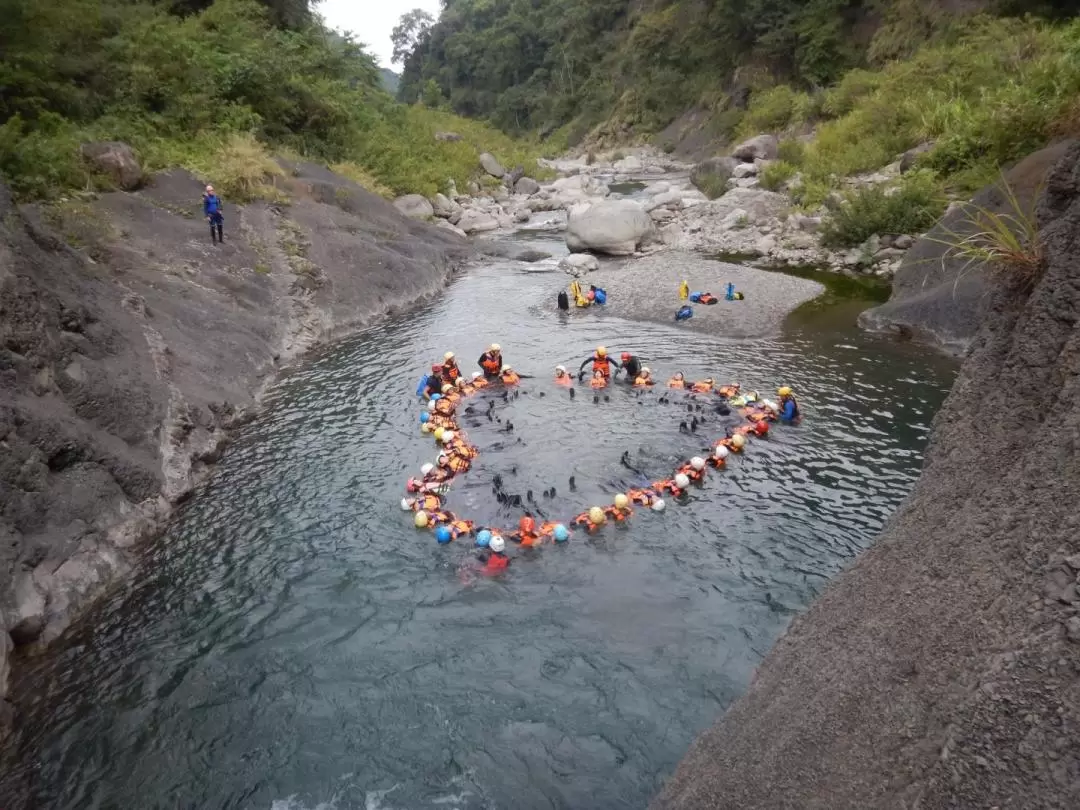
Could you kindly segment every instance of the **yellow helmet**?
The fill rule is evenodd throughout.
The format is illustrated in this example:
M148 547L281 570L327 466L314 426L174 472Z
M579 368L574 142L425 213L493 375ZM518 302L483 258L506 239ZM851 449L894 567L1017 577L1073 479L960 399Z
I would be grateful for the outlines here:
M596 350L596 354L601 357L606 356L607 352L606 347L602 346L598 346Z
M493 352L499 352L501 351L501 347L498 343L494 343L490 345L489 350Z
M442 386L442 393L447 394L453 392L454 389L452 385L447 383Z
M453 360L455 356L453 352L448 351L444 355L444 361L448 361Z
M782 386L777 389L778 396L782 397L786 397L791 396L793 392L791 388L787 386Z

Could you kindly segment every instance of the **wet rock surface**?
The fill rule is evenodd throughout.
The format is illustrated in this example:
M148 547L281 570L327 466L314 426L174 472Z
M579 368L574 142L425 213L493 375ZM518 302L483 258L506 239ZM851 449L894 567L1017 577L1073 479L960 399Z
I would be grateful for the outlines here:
M259 390L279 366L328 338L340 336L399 306L407 306L441 288L467 251L459 238L405 218L384 200L318 166L289 163L291 204L236 206L225 200L225 244L212 246L198 207L202 183L182 171L160 174L138 194L111 193L86 201L75 199L47 207L15 207L6 188L0 185L0 442L0 648L12 637L21 645L53 639L79 609L129 566L129 548L159 530L174 505L185 499L219 458L231 428L249 418Z
M831 584L806 614L796 619L760 667L749 690L714 727L699 738L652 807L658 808L829 808L974 807L1074 808L1080 805L1080 749L1075 745L1080 716L1080 626L1075 595L1075 555L1080 552L1080 521L1075 506L1080 496L1075 432L1080 421L1080 379L1075 372L1080 343L1080 146L1071 145L1051 172L1038 210L1048 261L1044 276L1028 291L1002 276L988 285L989 308L952 392L936 419L922 475L913 492L875 544Z

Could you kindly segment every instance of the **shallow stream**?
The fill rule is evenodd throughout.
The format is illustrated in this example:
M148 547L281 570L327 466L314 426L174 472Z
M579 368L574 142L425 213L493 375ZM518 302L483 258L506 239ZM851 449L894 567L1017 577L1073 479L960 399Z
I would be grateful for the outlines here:
M167 536L147 550L138 575L42 657L20 668L14 696L24 719L18 750L2 766L0 806L66 808L604 808L644 807L691 742L746 686L754 667L784 627L875 536L916 478L929 424L952 379L953 365L930 354L857 333L846 308L793 321L781 337L751 341L722 340L664 325L625 322L593 312L560 315L543 305L566 280L550 267L505 262L472 270L423 310L379 326L316 357L275 387L263 416L244 430L210 484L182 509ZM441 548L398 509L404 480L434 453L417 429L416 380L431 359L452 348L468 369L492 339L519 371L534 375L516 400L497 399L498 422L476 417L466 430L482 453L474 470L454 484L449 508L480 521L512 526L520 513L500 506L490 491L494 473L524 499L531 489L545 515L566 519L641 478L619 462L624 450L646 478L661 478L724 429L711 414L696 436L679 432L687 408L616 387L596 405L586 388L574 401L548 381L554 363L578 364L597 343L638 353L664 379L675 369L768 391L787 383L799 392L806 420L800 427L779 427L690 498L661 515L638 511L628 525L522 554L498 580L475 576L472 549L460 543Z

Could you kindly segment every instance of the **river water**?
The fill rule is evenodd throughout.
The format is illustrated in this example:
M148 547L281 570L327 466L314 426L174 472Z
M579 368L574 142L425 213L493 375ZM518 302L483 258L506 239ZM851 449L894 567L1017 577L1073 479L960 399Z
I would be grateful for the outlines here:
M543 305L566 280L549 267L504 262L470 271L429 306L333 347L281 381L263 416L243 431L210 484L182 509L167 535L147 550L137 575L41 657L20 668L15 690L24 729L0 776L0 806L7 808L257 808L277 810L408 808L643 808L692 741L746 686L755 666L785 626L875 536L916 478L929 424L953 377L953 364L918 350L860 334L849 326L850 311L793 321L781 336L753 341L721 340L663 325L624 322L597 312L560 315ZM497 399L499 421L471 419L467 434L483 451L474 470L455 483L448 506L479 521L513 526L519 514L496 503L490 481L499 472L509 491L535 495L543 513L565 520L640 478L619 462L624 450L642 474L657 479L723 431L715 416L691 436L680 432L687 408L617 388L597 404L585 390L574 401L547 381L555 362L578 364L597 343L638 352L664 379L674 369L767 390L789 383L800 393L805 419L800 427L777 427L722 474L712 474L690 502L659 515L639 511L627 525L516 556L506 576L493 580L474 575L472 549L460 543L441 548L399 510L403 481L434 453L417 429L416 380L431 359L452 348L468 367L492 339L502 343L508 363L535 376L516 400Z

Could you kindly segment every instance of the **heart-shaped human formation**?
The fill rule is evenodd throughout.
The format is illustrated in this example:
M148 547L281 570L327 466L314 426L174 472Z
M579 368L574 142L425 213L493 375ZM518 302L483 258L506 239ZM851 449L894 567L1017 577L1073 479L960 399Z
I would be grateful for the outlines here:
M755 393L741 394L739 385L716 386L711 378L688 384L679 373L668 382L668 388L686 391L693 397L718 397L746 418L746 423L727 431L725 436L715 441L708 457L694 457L681 464L669 478L653 482L651 486L616 494L611 505L593 507L565 523L546 521L539 524L526 512L515 530L502 531L477 526L474 522L456 515L445 508L445 497L454 478L468 471L480 450L468 441L457 421L457 407L469 396L493 384L512 388L520 383L520 377L506 365L486 378L480 371L467 381L452 364L453 384L446 382L439 393L433 393L420 417L422 433L432 436L441 447L437 462L423 465L419 477L410 478L406 486L408 496L401 501L403 510L414 512L414 525L420 529L432 529L439 544L474 535L477 546L486 547L501 556L507 537L524 546L536 546L546 541L565 542L571 538L571 527L578 527L592 533L610 521L623 521L632 515L634 504L659 512L666 508L664 495L680 501L691 486L703 483L708 467L723 470L731 453L743 452L750 435L761 437L767 435L770 423L779 419L779 409L774 403L759 399ZM558 366L554 382L558 385L572 385L564 367ZM605 387L608 379L597 373L589 383L593 389ZM647 374L634 382L637 387L652 386Z

